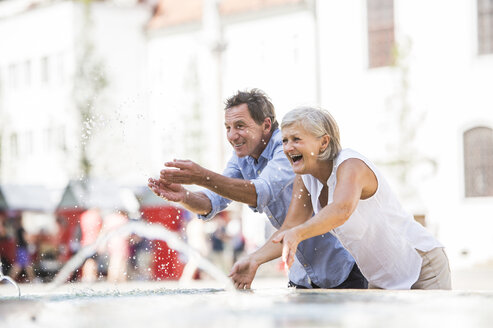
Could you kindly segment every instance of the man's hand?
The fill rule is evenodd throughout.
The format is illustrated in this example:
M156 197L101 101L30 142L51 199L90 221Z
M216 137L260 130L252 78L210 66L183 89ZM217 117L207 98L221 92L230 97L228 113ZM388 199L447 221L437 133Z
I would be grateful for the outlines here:
M171 162L166 162L164 165L169 169L163 169L160 173L160 180L165 183L170 184L170 183L187 184L193 184L203 186L205 186L207 180L207 170L195 163L189 160L176 160L176 159Z
M182 185L173 183L166 183L161 180L154 179L150 178L148 183L148 187L158 196L167 200L174 202L184 202L187 194L187 191Z
M277 243L283 242L282 259L288 268L290 268L294 261L298 245L302 240L298 233L297 228L293 228L291 229L279 232L277 236L272 239L272 242Z
M252 282L254 278L259 265L255 260L248 256L242 258L236 262L233 266L229 275L234 283L235 288L240 289L250 289Z

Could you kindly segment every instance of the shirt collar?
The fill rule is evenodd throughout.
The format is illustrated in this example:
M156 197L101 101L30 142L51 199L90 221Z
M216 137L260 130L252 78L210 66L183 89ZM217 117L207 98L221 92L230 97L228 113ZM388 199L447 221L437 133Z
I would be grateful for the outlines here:
M261 154L259 158L262 157L268 160L272 159L273 155L273 152L276 147L277 143L280 142L282 143L281 136L282 136L280 132L279 128L276 128L272 134L272 135L266 147Z

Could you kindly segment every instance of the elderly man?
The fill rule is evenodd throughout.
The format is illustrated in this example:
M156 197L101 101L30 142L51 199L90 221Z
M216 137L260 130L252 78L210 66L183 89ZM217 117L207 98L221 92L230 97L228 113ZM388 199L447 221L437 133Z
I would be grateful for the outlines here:
M225 126L228 140L235 150L222 175L206 169L191 161L185 160L176 160L165 163L166 168L161 171L160 179L149 179L149 187L158 195L170 201L177 202L188 210L198 214L201 219L210 219L227 207L232 200L247 204L252 210L265 213L274 227L283 230L292 228L286 224L283 225L289 206L292 194L294 175L290 164L283 151L281 134L276 120L274 108L268 97L258 89L238 92L226 101L225 112ZM362 275L350 254L346 251L335 237L329 234L308 239L299 244L295 263L289 273L289 285L299 288L367 288L367 281ZM249 289L259 266L281 255L282 247L270 241L253 253L242 258L233 265L230 275L237 289ZM202 186L205 190L193 192L185 189L183 184L191 184Z

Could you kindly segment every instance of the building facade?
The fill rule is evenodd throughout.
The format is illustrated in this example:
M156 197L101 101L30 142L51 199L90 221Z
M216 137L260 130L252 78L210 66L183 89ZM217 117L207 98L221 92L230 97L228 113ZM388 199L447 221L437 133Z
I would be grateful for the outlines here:
M88 96L97 112L81 132L75 96L85 93L74 89L83 13L80 3L60 1L0 18L0 98L1 158L0 175L2 183L44 183L62 184L80 174L80 135L97 140L91 147L94 174L115 178L123 183L145 183L147 177L157 174L165 161L175 158L187 158L220 172L232 150L226 141L223 123L223 101L238 89L259 88L271 96L279 119L292 108L301 105L318 105L332 112L340 126L343 147L355 148L377 163L399 194L406 208L422 221L445 244L454 267L493 259L493 216L493 101L490 90L493 83L493 4L488 0L433 1L375 0L251 0L162 0L156 4L153 16L147 20L147 11L137 5L115 7L106 3L95 3L92 11L95 49L105 68L103 78L107 82L97 96Z

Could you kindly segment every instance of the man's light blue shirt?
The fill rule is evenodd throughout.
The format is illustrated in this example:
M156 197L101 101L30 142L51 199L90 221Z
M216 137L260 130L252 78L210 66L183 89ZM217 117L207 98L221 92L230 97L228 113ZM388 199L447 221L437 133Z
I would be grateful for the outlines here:
M291 166L283 151L282 142L282 136L280 130L276 129L263 152L257 160L250 156L240 158L234 152L222 175L229 177L251 181L255 185L257 196L257 207L249 207L256 212L265 213L273 226L278 230L284 222L291 200L294 176ZM311 282L322 288L329 288L337 286L346 280L355 262L351 256L331 233L310 238L300 243L297 252L297 259L290 270L289 279L296 284L311 288ZM229 205L232 201L204 188L203 192L211 200L212 210L207 216L198 216L202 219L210 219Z

